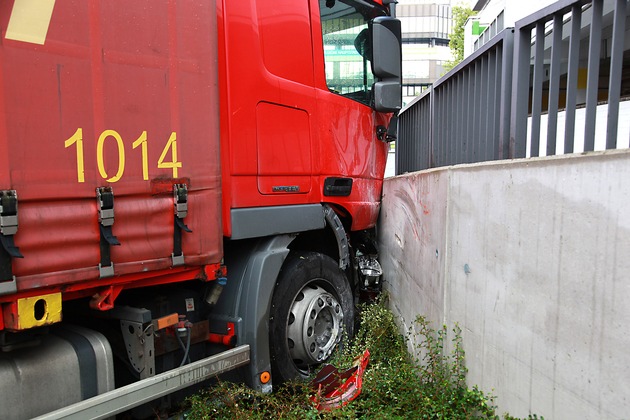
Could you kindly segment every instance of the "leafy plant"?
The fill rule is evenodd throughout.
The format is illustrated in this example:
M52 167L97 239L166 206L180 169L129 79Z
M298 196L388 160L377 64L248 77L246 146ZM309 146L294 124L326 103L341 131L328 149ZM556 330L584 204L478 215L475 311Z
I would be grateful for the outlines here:
M446 72L452 69L464 59L465 24L469 17L473 16L477 13L469 7L463 4L452 7L452 31L450 35L449 44L453 57L453 60L445 63L444 67Z
M542 416L539 417L538 415L534 414L529 414L527 418L523 419L522 420L544 420L544 417ZM507 412L505 415L504 413L504 420L521 420L520 418L510 416Z
M461 330L457 325L449 332L446 326L434 331L424 317L418 317L406 335L401 335L394 316L381 302L362 307L360 325L357 335L352 343L346 343L334 358L333 364L341 368L349 368L354 357L362 353L367 348L370 352L370 363L364 375L362 393L357 399L346 406L329 412L317 412L309 398L313 392L309 385L304 383L285 384L271 394L260 394L242 385L223 382L188 399L188 405L185 417L191 419L353 419L498 419L492 397L476 387L467 388L466 381L465 355L462 344ZM409 355L408 342L412 348L416 358ZM518 420L506 414L506 420ZM451 351L446 351L449 338ZM531 415L527 420L539 420Z

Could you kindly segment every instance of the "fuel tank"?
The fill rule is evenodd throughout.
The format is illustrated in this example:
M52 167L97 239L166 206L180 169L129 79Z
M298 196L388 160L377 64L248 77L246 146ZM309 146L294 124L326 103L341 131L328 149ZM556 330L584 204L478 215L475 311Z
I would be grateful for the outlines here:
M82 327L65 325L52 327L49 332L11 349L5 346L0 355L0 405L3 419L21 419L32 418L114 389L114 376L112 352L109 343L102 334Z

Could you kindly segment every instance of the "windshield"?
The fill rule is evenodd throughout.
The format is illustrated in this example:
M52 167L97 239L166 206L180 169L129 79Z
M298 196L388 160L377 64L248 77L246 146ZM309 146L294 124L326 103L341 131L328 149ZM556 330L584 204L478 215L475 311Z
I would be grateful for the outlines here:
M383 10L365 1L337 0L319 0L321 17L324 53L327 86L331 91L364 103L369 105L371 101L371 87L374 82L374 78L371 68L371 48L367 22L373 17L384 14Z

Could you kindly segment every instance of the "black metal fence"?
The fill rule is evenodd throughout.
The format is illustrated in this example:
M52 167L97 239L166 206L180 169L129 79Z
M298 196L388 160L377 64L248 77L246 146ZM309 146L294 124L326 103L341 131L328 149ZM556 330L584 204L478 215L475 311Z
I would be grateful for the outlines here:
M396 174L441 166L513 158L519 158L596 150L596 138L602 137L602 148L610 149L628 147L628 134L621 135L618 131L620 99L630 95L630 57L624 58L628 13L627 0L598 0L588 1L562 0L517 22L514 28L507 28L495 36L401 111L396 149ZM603 103L607 104L605 128L596 127L596 114ZM577 122L575 113L579 110L581 116Z

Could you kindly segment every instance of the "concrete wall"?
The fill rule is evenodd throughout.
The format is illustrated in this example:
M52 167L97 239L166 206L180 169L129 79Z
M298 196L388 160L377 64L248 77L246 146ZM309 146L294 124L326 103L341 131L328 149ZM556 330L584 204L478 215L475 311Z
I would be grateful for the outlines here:
M386 289L390 292L392 308L403 317L408 326L418 314L427 316L436 326L460 323L469 371L468 381L497 396L498 412L523 417L535 413L549 419L630 419L630 242L630 151L610 151L589 154L459 166L415 173L387 179L384 186L379 236Z

